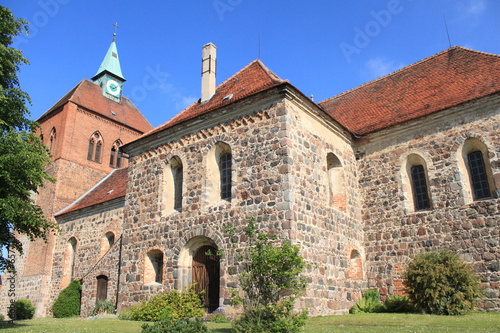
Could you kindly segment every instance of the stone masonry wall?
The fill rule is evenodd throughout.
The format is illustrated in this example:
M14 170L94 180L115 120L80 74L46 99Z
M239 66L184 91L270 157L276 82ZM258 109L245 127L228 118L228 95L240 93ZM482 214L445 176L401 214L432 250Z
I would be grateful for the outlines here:
M292 239L302 248L302 254L310 266L306 273L308 284L306 294L299 302L301 307L307 308L311 315L327 315L345 313L360 296L360 291L366 287L361 258L350 258L353 251L364 254L362 226L360 218L356 161L349 134L340 127L325 121L324 116L313 108L305 109L306 103L301 104L289 103L289 113L286 125L288 129L287 142L290 149L290 189L293 197L292 216ZM327 156L331 152L341 161L342 178L329 179ZM340 186L344 192L334 198L329 187ZM340 196L343 205L336 205Z
M484 143L488 150L493 175L498 179L500 170L499 97L493 97L451 109L413 124L396 128L363 138L359 147L366 154L359 162L361 193L363 200L363 217L365 221L366 257L369 268L369 285L378 287L382 295L402 292L402 275L405 266L417 253L444 248L454 250L479 273L487 291L487 297L479 306L486 310L500 310L500 292L499 283L500 247L499 243L500 229L500 200L495 198L470 202L466 197L467 178L460 166L460 149L467 138L474 137ZM414 212L407 202L412 190L404 180L404 162L409 153L419 154L426 162L432 203L432 209ZM500 188L499 183L492 182L492 192Z
M124 198L118 198L107 203L78 211L78 216L74 212L63 215L57 218L61 231L56 244L54 254L54 265L52 275L52 284L49 309L63 288L72 280L82 280L82 298L81 315L86 316L95 307L97 286L97 276L104 275L108 277L108 287L107 291L108 299L115 304L118 273L119 253L120 248L119 244L122 231ZM73 269L71 273L71 261L68 248L68 242L73 237L77 240ZM114 236L114 244L110 247L105 236L107 232L112 232Z
M190 269L193 252L199 244L208 242L224 252L220 265L220 306L228 307L230 298L229 287L237 287L237 276L239 265L235 251L247 247L247 239L243 232L249 218L255 217L260 231L269 230L283 238L289 238L290 226L286 212L280 209L285 201L286 184L281 166L286 164L281 142L284 133L282 119L277 115L285 105L275 98L260 109L252 109L240 113L231 120L223 120L225 112L231 114L267 96L261 96L254 101L246 101L244 105L234 105L223 113L210 114L202 123L212 123L214 116L220 123L203 129L190 128L191 132L178 139L166 142L131 159L129 173L123 244L123 282L121 286L120 303L125 307L146 299L163 290L180 289L189 285L192 281ZM223 142L230 146L232 157L232 181L231 200L209 201L213 190L208 159L217 142ZM173 156L178 156L182 162L184 171L183 200L182 211L166 211L162 201L162 175L167 164ZM152 249L161 250L164 256L163 283L144 283L144 274L146 255ZM228 237L227 228L235 228L234 237Z

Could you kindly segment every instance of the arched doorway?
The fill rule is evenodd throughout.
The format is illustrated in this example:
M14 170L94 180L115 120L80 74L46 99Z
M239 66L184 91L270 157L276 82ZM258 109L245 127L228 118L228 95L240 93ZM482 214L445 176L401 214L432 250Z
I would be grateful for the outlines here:
M214 247L209 245L204 245L197 250L193 257L192 264L192 280L195 285L195 290L198 292L203 292L203 299L204 307L208 313L216 310L219 306L220 270L220 263L216 254L218 250Z
M97 287L96 300L99 301L106 301L107 299L108 279L108 277L104 275L99 275L101 276L97 276Z

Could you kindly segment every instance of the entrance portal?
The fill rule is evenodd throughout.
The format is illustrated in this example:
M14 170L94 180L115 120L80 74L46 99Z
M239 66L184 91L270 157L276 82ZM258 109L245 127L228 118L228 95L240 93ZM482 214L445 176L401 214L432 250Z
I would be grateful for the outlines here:
M216 255L217 250L213 246L205 245L198 249L193 257L192 266L192 280L195 285L195 290L198 292L203 292L203 301L205 310L210 313L216 310L219 306L220 270L220 265L219 260Z

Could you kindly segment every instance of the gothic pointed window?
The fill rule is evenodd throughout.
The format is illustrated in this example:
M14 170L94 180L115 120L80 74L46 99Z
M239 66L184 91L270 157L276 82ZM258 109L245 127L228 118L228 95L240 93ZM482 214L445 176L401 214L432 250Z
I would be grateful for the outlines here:
M110 167L116 168L120 168L122 165L122 158L120 153L119 148L121 145L121 144L120 140L117 140L113 145L111 149L110 156L110 164L109 162Z
M54 128L52 128L49 140L49 149L51 153L53 153L55 149L56 145L56 129Z
M88 160L93 161L100 163L101 162L101 158L103 141L102 137L99 132L95 132L91 137L89 140L88 152L87 157Z
M232 155L231 148L227 143L221 142L217 142L210 150L207 157L207 176L206 187L208 200L212 203L216 203L222 200L230 201L232 196Z

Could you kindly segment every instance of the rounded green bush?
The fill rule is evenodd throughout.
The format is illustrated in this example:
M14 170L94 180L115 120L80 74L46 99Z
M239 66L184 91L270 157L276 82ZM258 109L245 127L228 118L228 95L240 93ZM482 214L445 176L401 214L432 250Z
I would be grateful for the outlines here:
M70 283L66 288L61 291L55 302L52 307L52 311L55 318L62 318L76 316L80 315L81 297L81 285L80 281L75 280Z
M480 284L480 279L474 272L470 266L462 262L456 254L450 251L441 250L443 251L424 253L417 255L409 265L405 274L405 280L406 290L412 303L426 313L444 315L453 315L464 314L474 311L478 299L484 294Z
M14 303L14 307L8 311L8 316L13 320L19 320L32 319L35 312L35 308L29 300L25 299L20 299L22 300L16 300Z

